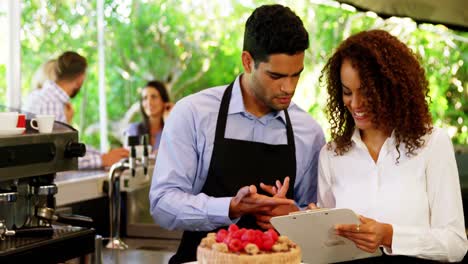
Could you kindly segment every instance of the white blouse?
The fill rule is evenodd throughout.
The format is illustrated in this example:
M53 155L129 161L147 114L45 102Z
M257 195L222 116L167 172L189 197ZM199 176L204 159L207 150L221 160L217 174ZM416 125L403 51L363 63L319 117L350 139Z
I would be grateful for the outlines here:
M333 208L350 208L358 214L374 219L379 222L391 224L393 229L392 247L384 249L387 254L394 255L403 255L442 261L461 261L468 250L468 244L465 230L460 183L452 143L446 132L438 128L434 128L432 133L425 137L426 144L416 151L416 155L408 157L404 145L400 144L400 156L398 165L396 161L398 154L395 145L394 135L388 138L381 148L377 162L374 162L361 138L357 128L352 138L352 146L348 152L341 156L336 155L333 150L327 150L327 146L323 147L320 154L319 162L318 203L320 207Z

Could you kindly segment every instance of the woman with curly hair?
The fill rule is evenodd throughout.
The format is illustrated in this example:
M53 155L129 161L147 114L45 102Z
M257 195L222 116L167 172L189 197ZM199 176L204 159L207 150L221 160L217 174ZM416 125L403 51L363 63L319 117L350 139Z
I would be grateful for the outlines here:
M339 208L350 208L360 215L360 224L341 224L336 226L336 233L353 241L363 251L374 252L381 247L385 253L378 262L417 263L425 259L441 261L461 261L466 253L468 246L465 230L460 184L452 145L449 136L441 129L433 127L428 105L428 85L424 70L413 52L395 37L383 30L372 30L359 33L348 38L340 45L322 70L321 80L326 82L329 95L326 109L331 127L331 141L321 150L319 164L318 203L320 207ZM366 259L374 264L375 259Z

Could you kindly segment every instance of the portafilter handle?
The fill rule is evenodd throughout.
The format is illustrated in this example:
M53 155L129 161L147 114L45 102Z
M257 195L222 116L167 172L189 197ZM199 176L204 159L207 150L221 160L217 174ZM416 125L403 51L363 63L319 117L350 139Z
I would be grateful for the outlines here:
M0 220L0 240L5 240L6 236L27 237L33 237L52 236L53 234L53 228L51 227L42 227L22 228L14 230L8 230L5 224L5 220Z
M3 240L4 240L6 236L11 236L15 235L15 231L11 230L8 230L5 223L5 220L0 220L0 239Z

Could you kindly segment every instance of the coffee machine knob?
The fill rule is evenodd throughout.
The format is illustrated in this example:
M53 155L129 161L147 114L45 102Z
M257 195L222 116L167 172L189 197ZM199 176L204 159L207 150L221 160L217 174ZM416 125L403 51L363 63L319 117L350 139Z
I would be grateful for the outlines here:
M86 148L85 144L76 142L69 142L66 147L65 150L64 156L68 158L81 157L83 157L84 156L86 152Z

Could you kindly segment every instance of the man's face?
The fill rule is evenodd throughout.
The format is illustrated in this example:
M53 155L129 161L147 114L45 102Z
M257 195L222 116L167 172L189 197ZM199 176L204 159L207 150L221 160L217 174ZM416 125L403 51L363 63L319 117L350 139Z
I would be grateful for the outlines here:
M290 104L296 88L300 75L304 67L304 52L293 55L283 54L274 54L269 56L268 62L260 62L256 68L252 58L251 66L248 73L248 87L254 96L256 105L265 113L275 110L277 111L287 109Z
M77 77L75 81L75 85L72 91L71 90L70 98L74 98L77 95L81 88L85 79L86 75L85 72Z

